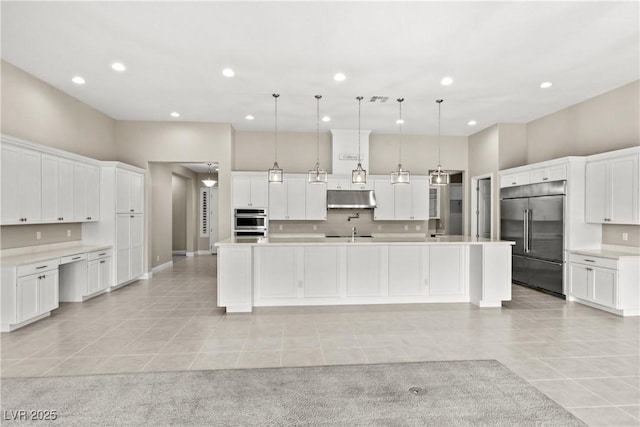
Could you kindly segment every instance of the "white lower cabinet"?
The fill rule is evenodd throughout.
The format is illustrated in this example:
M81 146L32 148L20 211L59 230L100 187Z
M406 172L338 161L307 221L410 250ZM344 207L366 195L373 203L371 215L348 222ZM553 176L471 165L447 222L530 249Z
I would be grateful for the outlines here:
M425 267L428 266L428 258L429 248L418 246L389 246L388 252L389 278L389 296L407 296L424 295L426 292L426 276Z
M339 260L340 252L337 246L308 246L303 248L304 252L304 292L303 290L304 297L314 298L323 297L335 297L339 296Z
M464 247L453 245L443 245L430 248L429 254L428 295L437 297L456 296L464 295L465 291L465 270Z
M302 283L298 278L300 272L297 248L290 246L280 246L282 247L262 248L255 249L259 252L258 256L259 264L260 294L258 295L262 298L296 298L298 285Z
M346 264L347 274L347 297L379 296L381 291L381 277L378 270L381 263L380 246L352 246L347 248L347 260Z
M89 254L88 268L87 295L92 295L107 289L111 285L112 267L112 261L111 252L103 251L105 252L95 252Z
M11 266L2 268L1 298L2 310L1 315L2 323L0 328L2 332L8 332L44 317L59 306L58 291L58 266L59 260L53 259L34 264L18 266Z
M217 303L219 307L226 307L227 312L251 312L253 303L252 301L253 279L253 258L252 253L253 249L250 245L242 246L228 246L219 248L217 258L218 258L217 275Z
M637 286L640 281L640 261L632 257L616 259L604 258L571 253L569 267L569 299L576 299L580 302L595 306L620 315L640 315L640 291Z
M116 220L116 260L117 264L116 273L116 286L139 278L143 273L143 234L144 230L143 217L141 214L118 214Z

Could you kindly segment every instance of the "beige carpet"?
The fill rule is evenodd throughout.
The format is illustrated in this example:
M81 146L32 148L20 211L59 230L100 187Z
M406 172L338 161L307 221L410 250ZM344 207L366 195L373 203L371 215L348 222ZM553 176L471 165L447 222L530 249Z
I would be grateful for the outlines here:
M115 426L286 426L295 425L328 426L577 426L583 423L497 361L485 360L366 365L147 373L38 378L11 378L2 380L2 425ZM49 422L29 419L30 410L56 410L57 419ZM27 420L10 420L20 410L27 410Z

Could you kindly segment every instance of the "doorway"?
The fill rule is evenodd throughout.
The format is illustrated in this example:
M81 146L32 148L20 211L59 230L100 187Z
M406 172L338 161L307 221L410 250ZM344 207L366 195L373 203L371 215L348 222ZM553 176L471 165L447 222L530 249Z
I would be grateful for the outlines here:
M485 238L489 239L494 237L493 226L492 190L493 178L491 174L472 177L472 208L471 235L480 238Z
M176 257L187 256L187 179L176 174L172 174L172 256L176 262Z

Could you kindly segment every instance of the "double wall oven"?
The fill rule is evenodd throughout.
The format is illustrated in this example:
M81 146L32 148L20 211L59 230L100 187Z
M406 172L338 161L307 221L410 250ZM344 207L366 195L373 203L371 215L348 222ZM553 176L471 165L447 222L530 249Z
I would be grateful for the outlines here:
M266 209L254 208L234 209L234 234L237 240L253 240L265 237L268 235L268 219Z

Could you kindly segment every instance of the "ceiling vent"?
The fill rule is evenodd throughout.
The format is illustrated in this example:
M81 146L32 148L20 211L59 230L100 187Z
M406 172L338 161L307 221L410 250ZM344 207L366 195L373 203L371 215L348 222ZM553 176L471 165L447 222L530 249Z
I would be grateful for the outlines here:
M381 96L372 96L369 101L371 103L385 103L388 101L389 97Z

